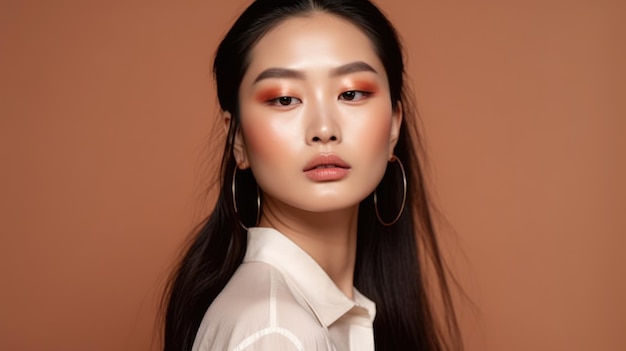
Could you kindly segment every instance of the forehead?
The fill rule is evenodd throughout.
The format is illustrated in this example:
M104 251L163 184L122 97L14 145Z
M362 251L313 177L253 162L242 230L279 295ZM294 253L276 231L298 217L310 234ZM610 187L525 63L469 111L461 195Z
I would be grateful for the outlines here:
M251 51L248 73L252 73L271 67L286 67L296 69L327 69L355 61L364 61L373 66L378 72L384 72L384 68L377 55L372 42L362 30L352 23L335 15L324 13L313 13L306 16L299 16L290 18L277 25L265 34Z

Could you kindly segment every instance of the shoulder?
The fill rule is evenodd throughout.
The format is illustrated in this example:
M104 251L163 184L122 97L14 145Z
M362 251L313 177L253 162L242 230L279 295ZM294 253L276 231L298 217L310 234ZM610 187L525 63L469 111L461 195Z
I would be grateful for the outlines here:
M292 289L283 275L272 266L261 262L249 262L241 265L226 286L210 306L203 319L194 344L194 351L219 349L228 350L329 350L329 341L326 330L321 325L297 292Z

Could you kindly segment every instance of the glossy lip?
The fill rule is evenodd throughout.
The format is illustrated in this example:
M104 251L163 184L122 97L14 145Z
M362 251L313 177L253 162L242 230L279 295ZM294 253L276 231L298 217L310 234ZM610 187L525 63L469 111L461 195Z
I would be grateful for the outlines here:
M351 168L349 164L348 164L335 154L320 154L314 158L304 167L303 172L311 179L315 181L330 181L339 180L347 176Z

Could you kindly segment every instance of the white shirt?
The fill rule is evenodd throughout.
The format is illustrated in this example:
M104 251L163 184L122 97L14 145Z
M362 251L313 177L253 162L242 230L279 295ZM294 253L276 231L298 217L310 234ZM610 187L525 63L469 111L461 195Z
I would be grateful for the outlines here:
M208 309L198 330L192 351L225 350L234 351L299 350L374 351L373 322L375 315L375 304L357 291L353 290L354 300L349 299L334 283L312 257L280 232L270 228L250 228L248 232L248 246L243 262L230 280Z

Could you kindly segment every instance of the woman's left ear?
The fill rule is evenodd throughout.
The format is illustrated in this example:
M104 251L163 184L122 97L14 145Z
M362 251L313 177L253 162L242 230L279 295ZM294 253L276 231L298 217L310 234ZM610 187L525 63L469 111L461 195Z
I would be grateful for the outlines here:
M393 110L391 125L390 133L389 156L390 161L394 154L394 150L399 138L400 129L402 124L403 116L403 111L402 107L401 102L398 102L394 111Z

